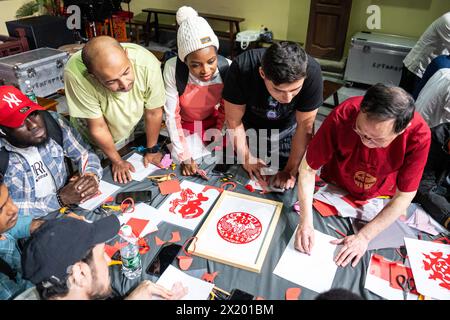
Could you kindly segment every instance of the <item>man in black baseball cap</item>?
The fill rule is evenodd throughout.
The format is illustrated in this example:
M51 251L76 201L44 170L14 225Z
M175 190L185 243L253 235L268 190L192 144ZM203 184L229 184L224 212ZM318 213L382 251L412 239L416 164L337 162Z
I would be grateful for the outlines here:
M109 297L112 291L108 265L110 261L104 250L105 242L113 238L119 231L120 223L116 216L112 215L91 223L77 219L69 218L51 220L44 224L26 243L23 251L22 264L24 278L28 279L35 284L41 298L45 300L85 300L104 299ZM128 297L128 299L150 299L153 293L167 299L172 298L173 293L149 281L143 281Z

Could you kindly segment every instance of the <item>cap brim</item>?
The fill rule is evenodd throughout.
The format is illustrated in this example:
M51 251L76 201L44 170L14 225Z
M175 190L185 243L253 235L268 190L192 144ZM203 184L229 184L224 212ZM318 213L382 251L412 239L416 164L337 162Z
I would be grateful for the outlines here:
M113 238L118 234L120 227L120 222L118 218L114 215L109 216L93 222L94 226L94 239L93 237L94 244L104 243Z
M23 125L23 124L25 120L32 112L40 110L44 110L46 109L37 104L27 105L31 108L30 109L23 113L19 112L17 112L13 114L7 119L3 121L2 122L4 126L11 128L17 128Z

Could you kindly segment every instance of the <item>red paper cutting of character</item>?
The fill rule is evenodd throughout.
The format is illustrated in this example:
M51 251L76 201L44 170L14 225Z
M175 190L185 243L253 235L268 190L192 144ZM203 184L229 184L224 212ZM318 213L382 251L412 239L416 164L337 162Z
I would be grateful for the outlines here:
M415 282L415 284L419 293L427 297L440 300L450 300L450 246L445 244L435 243L431 241L419 240L405 237L404 240Z
M203 208L201 208L201 204L209 200L209 198L204 196L203 193L196 194L189 188L181 190L180 198L177 198L169 202L171 206L168 210L173 213L177 213L176 210L181 215L183 219L193 219L201 216L204 212Z
M262 225L258 218L248 213L244 212L232 212L222 217L217 224L217 231L220 237L224 240L231 243L238 244L246 244L251 242L258 238L262 232Z
M440 287L450 290L450 255L445 255L441 252L431 252L428 254L422 253L425 258L426 259L422 260L425 271L429 271L429 279L437 281Z

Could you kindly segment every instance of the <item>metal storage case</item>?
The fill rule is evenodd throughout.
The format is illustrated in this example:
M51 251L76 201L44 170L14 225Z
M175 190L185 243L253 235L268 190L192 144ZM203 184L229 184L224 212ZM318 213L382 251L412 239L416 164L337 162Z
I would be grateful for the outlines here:
M359 32L352 37L344 78L348 82L354 82L372 85L378 83L398 85L400 82L403 64L403 60L415 44L417 39L387 34Z
M0 79L6 84L16 85L21 91L25 92L26 86L25 81L29 79L36 96L43 97L53 94L58 90L64 88L63 77L64 67L69 57L68 53L63 51L51 48L41 48L29 51L6 57L0 59Z

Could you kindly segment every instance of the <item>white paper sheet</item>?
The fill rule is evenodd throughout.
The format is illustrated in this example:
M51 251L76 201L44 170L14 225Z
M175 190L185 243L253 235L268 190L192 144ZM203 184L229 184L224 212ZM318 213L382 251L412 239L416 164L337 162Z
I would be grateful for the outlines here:
M185 180L180 184L182 191L170 195L159 208L158 210L161 220L192 230L194 230L209 211L217 198L220 194L218 190L210 189L208 191L204 191L207 186ZM189 208L189 202L196 202L200 197L200 193L202 197L206 197L208 200L201 202L200 207L202 213L195 217L194 217L199 211L195 210L191 212ZM182 192L188 189L190 189L193 193L192 197L183 199ZM178 207L177 205L173 213L170 208L174 207L174 202L180 199ZM187 212L183 210L187 210L189 213L184 219L182 212Z
M373 255L372 255L368 269L366 277L365 285L365 289L366 289L386 299L391 300L404 300L404 295L402 290L394 288L390 286L390 282L383 279L374 274L372 263L373 263ZM409 293L406 300L417 300L418 296L414 294Z
M404 237L410 237L417 238L417 232L413 230L406 225L400 220L396 220L396 221L383 231L370 242L368 246L368 250L374 250L386 248L398 248L404 245ZM356 233L364 226L357 221L353 221L352 226L354 233Z
M192 157L195 160L211 154L211 153L204 145L200 137L196 134L193 134L186 137L186 142L187 144ZM171 153L172 157L172 159L176 160L179 162L176 152L172 152L173 147L171 143L167 147Z
M249 185L252 186L255 190L262 191L264 190L263 188L257 180L251 180L251 178L248 182ZM265 188L265 191L270 192L282 193L286 190L284 189L273 187L270 185L269 185Z
M208 222L208 228L202 230L202 236L195 242L196 251L216 252L220 254L220 258L237 263L249 265L253 265L257 262L261 248L277 207L273 204L256 202L250 199L245 199L231 195L227 195L222 201L220 207L215 210L214 215ZM258 229L259 235L249 242L237 243L229 242L230 238L233 242L236 231L246 235L246 232L252 233ZM232 218L228 219L224 217L235 212L249 214L258 220L260 224L253 223L250 219L241 219L242 223L239 226ZM219 221L223 218L227 224L234 224L230 230L228 240L218 234L218 227Z
M157 225L161 222L160 214L159 216L157 209L154 208L144 203L140 203L135 206L134 212L126 213L119 215L118 217L121 224L127 224L130 219L132 218L146 220L150 221L138 236L140 238L145 236L153 232L158 231Z
M110 196L121 188L120 186L117 186L101 180L99 184L99 190L100 194L79 205L82 208L88 210L93 210L102 204L104 200L105 200Z
M320 293L331 289L335 275L337 270L337 266L333 259L341 246L334 245L329 242L337 239L315 230L315 243L310 256L297 251L294 247L294 242L296 231L294 233L274 271L275 274L287 280L314 291Z
M450 245L448 245L426 241L405 238L405 242L411 266L418 292L419 292L423 295L442 300L450 300Z
M343 199L341 199L349 193L337 187L331 185L327 185L320 189L313 197L318 200L334 206L337 210L340 216L344 217L348 217L355 218L366 221L371 221L384 207L389 201L388 199L378 199L378 198L367 200L368 203L362 206L355 208Z
M408 209L408 218L405 223L412 228L425 232L434 236L438 235L441 232L446 232L445 228L444 228L431 217L427 212L423 210L423 208L413 202Z
M177 282L181 282L183 286L188 288L188 293L180 300L207 300L214 286L214 284L198 279L188 275L171 265L170 264L161 276L156 283L160 285L169 290L171 290L172 286Z
M132 179L137 181L141 181L147 177L149 175L155 171L159 170L160 168L152 164L148 164L147 169L144 165L143 160L143 156L139 154L135 153L133 155L129 157L129 158L125 160L129 162L134 166L136 172L130 172Z

